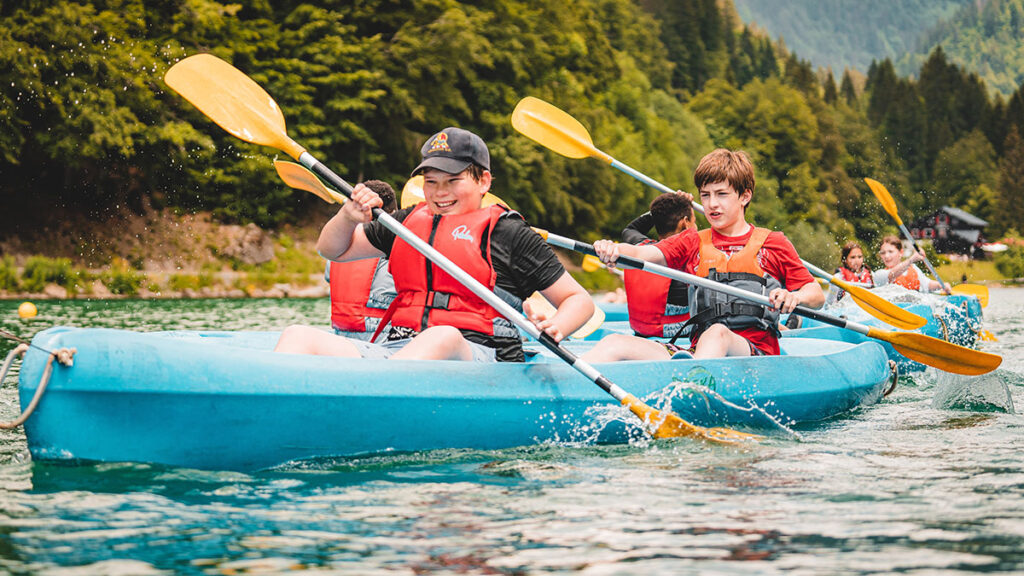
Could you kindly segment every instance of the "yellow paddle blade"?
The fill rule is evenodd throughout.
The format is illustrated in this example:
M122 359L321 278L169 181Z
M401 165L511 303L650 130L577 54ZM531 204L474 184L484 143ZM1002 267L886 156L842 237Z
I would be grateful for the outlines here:
M179 61L168 70L164 78L167 85L177 92L212 120L233 136L248 142L272 147L282 151L297 160L305 150L287 136L284 115L274 100L265 90L245 74L230 64L210 54L198 54Z
M908 332L891 332L873 327L868 330L867 336L888 342L900 353L913 360L952 373L968 375L978 375L990 372L998 367L1002 361L1001 356L956 345L946 341L921 334Z
M344 196L329 188L324 184L310 171L300 164L279 160L274 160L274 167L282 181L289 187L310 192L316 195L328 203L343 203L347 200Z
M760 435L745 433L726 428L708 428L692 424L687 422L671 412L661 412L645 404L631 394L627 394L620 402L645 423L651 435L656 438L696 437L714 442L732 444L757 441L764 439Z
M902 222L898 214L898 210L894 199L884 185L874 179L868 178L863 178L888 214L895 220L898 225L902 225Z
M487 192L481 202L481 207L487 207L495 204L499 204L511 210L511 208L506 202L495 195Z
M960 295L971 295L977 297L982 307L987 307L989 300L989 290L987 286L975 284L961 284L952 286L952 293Z
M589 320L568 337L578 339L582 339L589 335L602 325L605 320L605 312L600 308L595 306L595 311ZM530 308L531 312L540 314L546 317L550 317L554 315L556 311L555 307L539 292L534 292L526 301Z
M886 300L866 289L859 286L855 286L834 278L829 281L846 291L863 310L881 321L898 328L910 330L922 327L927 323L926 319L894 304Z
M400 208L407 208L415 205L425 200L423 191L424 177L420 174L409 179L404 186L402 191L401 198Z
M572 158L597 157L611 164L613 159L595 147L588 131L579 121L558 108L540 99L528 96L522 99L517 105L512 114L511 123L517 131L559 154Z
M588 254L584 255L582 263L582 270L586 272L593 272L605 268L604 264L597 257Z
M979 333L979 337L980 337L982 341L998 342L998 338L992 333L986 329L982 329Z

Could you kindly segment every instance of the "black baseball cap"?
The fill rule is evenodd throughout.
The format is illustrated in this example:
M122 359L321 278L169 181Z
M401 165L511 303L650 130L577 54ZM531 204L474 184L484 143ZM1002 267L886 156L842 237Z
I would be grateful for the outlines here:
M434 168L450 174L458 174L467 169L470 165L475 164L486 170L490 170L490 161L489 152L485 143L480 137L473 133L457 127L448 127L428 139L421 149L422 161L414 170L411 175L415 176L428 168Z

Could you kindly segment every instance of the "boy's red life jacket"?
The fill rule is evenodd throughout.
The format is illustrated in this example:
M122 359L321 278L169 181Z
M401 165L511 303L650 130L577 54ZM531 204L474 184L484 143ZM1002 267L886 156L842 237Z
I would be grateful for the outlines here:
M518 336L518 331L493 308L448 274L427 259L401 238L396 238L391 252L389 265L398 295L392 306L394 312L390 324L421 331L431 326L446 325L490 335L507 336ZM463 270L482 284L493 290L496 283L496 274L491 261L490 235L499 218L511 212L506 208L496 204L486 208L463 214L440 216L432 215L424 202L413 210L403 222L407 228L442 253ZM482 238L487 238L485 255L481 253Z
M330 262L329 273L331 312L331 326L337 330L349 332L365 332L371 328L367 326L366 318L382 318L387 308L375 308L369 306L372 285L379 259L372 258L347 262Z
M637 335L648 337L672 337L690 317L688 307L684 313L676 311L683 307L667 302L672 279L636 269L626 269L623 274L626 293L630 326ZM649 240L639 245L646 245L655 243Z

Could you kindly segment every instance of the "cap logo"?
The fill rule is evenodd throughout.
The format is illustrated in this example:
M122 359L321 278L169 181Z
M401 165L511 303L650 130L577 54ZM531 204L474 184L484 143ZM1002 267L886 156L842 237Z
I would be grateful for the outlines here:
M452 234L453 240L464 240L472 242L473 238L468 226L464 225L460 225L454 229L453 228Z
M449 136L443 132L436 135L436 136L433 140L427 153L432 153L441 151L448 152L452 151L447 141Z

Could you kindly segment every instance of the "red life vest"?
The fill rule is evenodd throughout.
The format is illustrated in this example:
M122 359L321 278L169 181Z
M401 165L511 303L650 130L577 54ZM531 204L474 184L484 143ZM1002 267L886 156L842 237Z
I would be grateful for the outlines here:
M369 307L372 285L379 259L374 258L347 262L330 262L329 274L332 328L348 332L364 332L373 329L367 326L366 317L381 318L386 309Z
M498 312L400 238L396 238L390 256L389 264L398 294L392 306L394 311L390 324L421 331L430 326L442 324L494 336L495 321L502 318ZM408 229L426 241L484 286L493 289L496 282L496 274L492 265L489 237L499 218L510 211L506 208L497 204L480 210L458 215L434 216L424 202L413 210L403 222ZM487 236L486 254L481 254L481 240Z
M855 273L844 266L840 266L839 271L843 280L847 282L856 282L862 284L866 284L870 286L874 286L872 275L870 270L866 267L862 267L860 273Z
M898 276L892 280L892 283L902 286L910 290L915 291L920 290L921 285L917 269L912 264L902 275Z
M679 314L669 314L669 306L668 298L672 279L636 269L626 269L623 274L626 293L630 326L637 335L651 337L672 337L690 316L689 311ZM644 241L641 245L654 244L650 241Z

